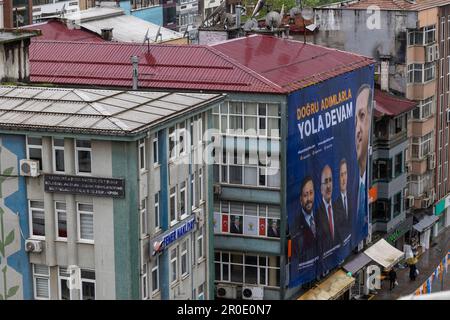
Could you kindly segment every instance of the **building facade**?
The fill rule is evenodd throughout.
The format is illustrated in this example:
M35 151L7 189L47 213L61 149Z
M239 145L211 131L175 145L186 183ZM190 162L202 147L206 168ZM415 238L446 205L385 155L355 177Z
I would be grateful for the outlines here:
M211 172L205 161L192 161L193 165L184 158L196 157L203 145L202 134L207 129L210 110L223 99L223 95L208 95L134 92L32 87L1 87L2 109L11 106L6 113L20 115L16 121L0 120L2 149L1 157L2 181L2 239L6 239L2 259L2 270L6 270L0 291L8 294L8 299L209 299L213 293L210 251L212 239L208 233L212 217L206 216L212 207L207 178ZM13 106L32 103L37 108L30 112ZM74 279L76 283L72 287L67 283Z

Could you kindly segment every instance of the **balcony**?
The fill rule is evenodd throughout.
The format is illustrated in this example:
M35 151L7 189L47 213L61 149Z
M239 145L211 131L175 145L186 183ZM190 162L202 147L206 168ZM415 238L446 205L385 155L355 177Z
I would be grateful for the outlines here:
M405 130L395 134L390 134L387 132L380 131L375 134L375 138L373 144L373 148L375 149L379 148L380 149L390 149L398 145L406 140L407 140L407 134L406 130Z
M419 121L411 121L409 122L408 131L408 136L421 137L430 132L433 131L435 123L435 119L433 115L431 117L424 121L423 122Z
M431 97L435 95L436 87L436 79L423 83L411 83L407 85L406 97L409 99L414 100L424 100Z

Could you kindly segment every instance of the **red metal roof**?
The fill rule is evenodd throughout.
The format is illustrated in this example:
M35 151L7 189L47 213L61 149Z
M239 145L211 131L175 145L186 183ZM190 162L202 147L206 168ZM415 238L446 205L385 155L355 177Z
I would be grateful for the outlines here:
M41 30L42 35L33 39L34 40L48 40L71 41L79 41L100 42L104 41L100 36L92 32L88 31L84 29L77 28L71 29L61 22L52 20L39 24L31 25L23 27L21 29L34 30Z
M351 53L296 41L277 38L269 36L251 36L229 41L214 45L213 47L264 77L289 92L308 86L373 63L371 59L367 57Z
M375 108L375 116L379 117L383 115L396 116L408 111L412 110L417 104L417 102L409 100L408 99L396 96L387 92L382 91L378 89L375 89L374 101L376 101Z
M130 58L133 54L139 56L139 84L140 88L200 90L211 91L272 93L279 94L291 92L298 89L373 63L371 59L353 54L299 42L264 36L253 36L248 38L242 38L213 47L193 45L176 45L152 44L148 54L146 45L104 42L94 43L76 42L34 41L30 47L30 73L32 82L45 83L128 87L132 86L132 69Z

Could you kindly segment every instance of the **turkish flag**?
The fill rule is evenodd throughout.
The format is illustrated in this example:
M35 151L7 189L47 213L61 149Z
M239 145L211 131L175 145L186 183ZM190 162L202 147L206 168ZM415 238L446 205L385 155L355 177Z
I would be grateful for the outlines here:
M259 235L264 236L266 235L266 219L264 218L260 218L259 221Z
M228 228L229 222L228 224L229 216L227 215L222 215L222 232L227 233L229 232Z

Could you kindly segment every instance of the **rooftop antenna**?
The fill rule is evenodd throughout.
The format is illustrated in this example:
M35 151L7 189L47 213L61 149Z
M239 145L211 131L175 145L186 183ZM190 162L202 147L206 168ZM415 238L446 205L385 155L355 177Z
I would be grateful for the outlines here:
M253 18L258 15L260 10L264 7L265 1L266 0L258 0L257 4L256 5L252 14L251 18Z
M65 11L66 3L64 3L60 13L61 18L62 17L64 17Z
M162 40L161 25L160 25L156 34L155 41L156 43L158 40L159 37L161 42Z
M150 39L148 35L149 33L149 27L148 30L147 30L144 38L143 45L144 45L146 41L147 43L148 54L149 52L150 54ZM157 35L158 37L158 34Z

